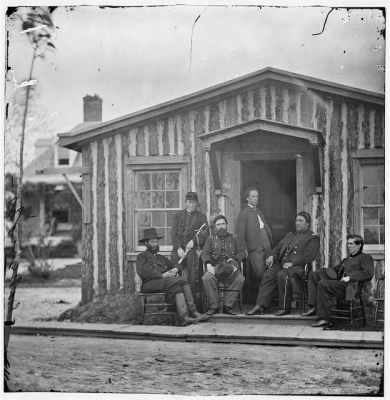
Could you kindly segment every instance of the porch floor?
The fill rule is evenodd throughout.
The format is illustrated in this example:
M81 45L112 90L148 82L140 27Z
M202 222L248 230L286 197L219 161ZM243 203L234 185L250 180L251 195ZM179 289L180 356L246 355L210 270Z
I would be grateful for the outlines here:
M383 332L353 331L328 330L302 325L291 325L275 323L260 324L256 321L250 322L228 322L217 315L208 321L201 323L184 327L153 325L130 325L60 322L42 322L26 323L12 326L11 334L92 337L100 337L118 339L160 340L167 341L207 342L235 343L267 345L313 346L383 349ZM259 320L262 316L250 317Z

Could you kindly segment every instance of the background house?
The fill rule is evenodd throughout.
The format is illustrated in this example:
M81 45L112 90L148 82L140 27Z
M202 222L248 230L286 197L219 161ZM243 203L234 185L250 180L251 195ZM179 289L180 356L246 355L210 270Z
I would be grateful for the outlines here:
M95 296L122 289L128 292L134 292L133 264L139 248L138 240L144 228L154 225L164 237L161 249L169 254L170 247L170 231L173 213L182 208L185 191L192 190L198 192L202 209L210 218L218 213L226 214L232 230L244 200L241 195L247 186L257 185L260 190L260 202L277 241L292 228L297 210L307 210L313 217L313 230L321 236L321 256L318 263L325 266L334 265L346 256L346 234L352 232L362 233L366 241L365 250L375 257L377 275L384 267L384 95L271 68L265 69L156 106L90 127L60 135L60 146L81 152L84 171L82 188L84 208L83 221L84 269L81 302L88 302ZM372 282L372 290L376 289L376 277Z
M23 198L24 214L22 234L22 243L38 244L40 238L45 237L45 242L50 241L52 247L60 245L66 247L65 252L68 256L80 251L81 233L82 205L77 201L77 196L81 197L81 167L82 162L80 153L59 146L58 139L38 139L35 144L35 159L25 167L24 172ZM71 130L76 133L80 129L94 125L102 120L102 100L97 96L84 96L84 121Z

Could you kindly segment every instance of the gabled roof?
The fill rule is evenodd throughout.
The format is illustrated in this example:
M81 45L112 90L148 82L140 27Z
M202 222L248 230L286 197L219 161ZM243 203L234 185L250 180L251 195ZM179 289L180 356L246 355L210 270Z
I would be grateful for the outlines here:
M252 86L266 80L274 80L308 89L314 90L370 103L377 105L384 106L384 95L380 93L372 92L304 75L294 73L269 67L260 70L220 84L215 85L199 91L132 113L123 116L109 121L99 123L89 127L87 126L77 130L59 134L59 145L65 147L80 151L82 142L93 139L98 136L106 134L118 129L141 123L149 119L161 118L163 116L178 110L201 105L202 103L212 101L228 94L239 91Z

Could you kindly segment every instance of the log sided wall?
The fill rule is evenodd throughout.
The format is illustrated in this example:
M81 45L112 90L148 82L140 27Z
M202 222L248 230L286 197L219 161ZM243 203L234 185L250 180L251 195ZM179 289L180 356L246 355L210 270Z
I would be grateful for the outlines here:
M128 245L133 242L126 232L131 232L126 223L128 212L126 206L125 179L130 157L156 157L187 156L189 160L187 190L197 191L203 211L210 216L238 207L231 198L222 198L216 195L211 171L209 154L204 151L200 135L235 125L258 118L271 120L295 126L315 129L321 132L325 142L320 155L321 159L322 193L316 192L314 187L304 206L313 216L313 229L321 236L321 265L335 265L345 254L346 234L354 230L354 193L357 184L353 182L353 156L358 149L384 148L384 109L369 103L334 96L275 81L265 81L254 87L246 88L188 109L176 109L156 120L148 120L141 124L112 132L107 136L96 139L83 146L83 165L90 168L90 176L84 179L83 194L91 192L90 223L83 223L84 265L82 283L82 303L90 301L93 297L122 289L126 292L134 292L133 267L126 257L135 250ZM233 172L230 176L231 182L222 176L222 194L239 181L239 162L230 159ZM384 269L383 260L379 259L377 269ZM224 158L224 154L218 154L219 165Z

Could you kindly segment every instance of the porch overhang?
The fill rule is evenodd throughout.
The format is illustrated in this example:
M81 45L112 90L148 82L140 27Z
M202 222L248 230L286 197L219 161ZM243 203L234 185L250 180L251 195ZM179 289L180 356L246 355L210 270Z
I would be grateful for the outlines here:
M210 164L214 181L215 190L221 190L221 180L218 168L216 155L214 149L214 145L221 143L227 140L239 137L254 132L262 132L293 137L299 139L308 141L312 149L315 180L315 186L321 186L320 161L320 150L324 142L321 131L309 128L296 126L278 122L260 119L255 119L250 121L229 127L205 133L199 136L203 144L205 151L209 153L210 159Z

